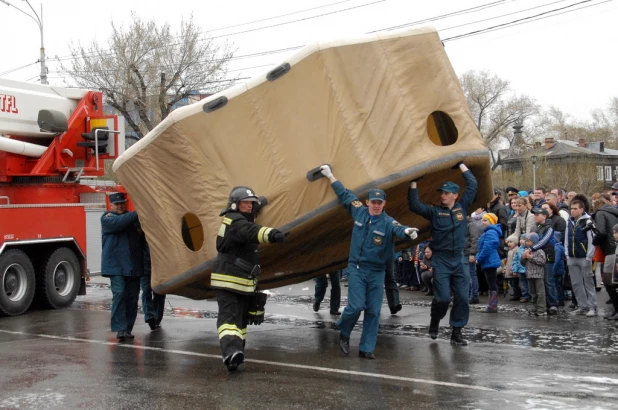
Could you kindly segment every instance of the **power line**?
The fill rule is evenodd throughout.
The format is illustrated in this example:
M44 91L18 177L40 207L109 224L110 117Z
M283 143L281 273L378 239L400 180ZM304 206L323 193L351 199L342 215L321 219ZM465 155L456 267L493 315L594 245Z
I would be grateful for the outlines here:
M36 62L32 63L19 67L5 71L1 73L0 72L0 76L2 76L22 69L39 63L38 59Z
M576 11L596 6L612 1L614 0L606 0L601 2L581 7L576 9L566 10L552 15L535 18L536 19L521 22L504 27L500 27L492 29L485 29L488 30L481 33L477 33L471 34L462 38L465 38L480 34L483 34L487 32L491 32L496 31L507 28L514 27L519 25L537 21ZM447 41L446 39L442 41Z
M221 28L213 29L207 31L210 32L214 32L246 25L254 24L254 23L266 21L301 13L327 7L331 7L335 5L352 1L356 0L345 0L325 5L298 11L280 15L262 19L238 24Z
M217 36L211 37L213 39L247 33L266 29L276 27L290 24L322 17L359 8L379 3L385 2L387 0L377 0L372 2L344 9L318 15L312 16L290 21L257 28L253 29L250 29L238 32Z
M348 11L387 1L385 0L377 0L372 2L344 9L337 10L319 15L309 16L304 18L261 27L251 29L228 34L204 38L196 41L204 41L232 36L266 29L290 24L313 19ZM180 42L178 43L168 44L157 47L153 47L153 49L168 47L174 47L185 44ZM57 61L71 60L80 57L76 57L72 56L64 56L56 58ZM80 56L81 57L93 57L95 54ZM113 54L112 52L107 55ZM243 23L246 24L251 24L249 23Z
M489 27L482 29L459 35L450 37L442 40L443 41L450 41L461 38L467 37L489 31L495 29L507 26L513 25L514 23L523 22L532 19L536 17L542 16L562 10L568 9L575 6L593 1L594 0L585 0L575 3L560 8L554 9L531 16L524 17L510 22L499 24L495 26Z
M395 26L375 30L365 33L369 34L381 31L389 31L410 26L434 21L439 20L450 17L479 11L483 10L487 8L504 5L506 0L500 0L494 2L481 5L470 8L457 11L437 16L402 24Z
M569 0L558 0L553 2L521 10L505 14L476 21L446 28L440 30L441 32L470 25L475 24L500 18L512 15L521 13L532 10L549 6L555 4L564 2Z

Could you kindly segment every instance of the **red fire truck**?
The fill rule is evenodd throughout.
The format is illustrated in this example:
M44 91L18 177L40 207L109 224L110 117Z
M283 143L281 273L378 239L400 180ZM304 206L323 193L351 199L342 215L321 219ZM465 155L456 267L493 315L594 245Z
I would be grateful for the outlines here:
M23 313L33 304L44 307L61 308L70 305L78 294L85 294L85 282L87 266L86 211L98 189L80 182L104 175L104 160L115 158L124 151L124 123L122 118L114 115L104 115L101 92L26 83L0 79L0 315L18 315Z

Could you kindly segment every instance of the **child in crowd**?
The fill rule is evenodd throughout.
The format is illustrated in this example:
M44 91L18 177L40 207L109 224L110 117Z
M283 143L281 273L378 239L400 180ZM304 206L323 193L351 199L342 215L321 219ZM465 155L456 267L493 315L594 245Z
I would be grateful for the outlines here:
M484 311L486 313L497 313L498 309L497 274L497 268L501 266L501 259L498 250L500 246L500 236L502 236L502 231L501 227L498 223L498 217L492 213L486 213L482 219L482 223L485 228L483 233L479 239L477 253L475 257L476 261L481 267L486 277L490 292L490 297L487 306Z
M509 299L512 301L519 301L522 296L520 285L519 273L513 269L514 265L514 257L519 249L518 239L516 235L510 235L505 241L508 248L508 252L506 262L504 268L504 276L508 281L513 291L513 296ZM520 259L517 265L521 266ZM522 255L520 253L519 260Z
M532 296L533 307L528 312L539 316L543 316L547 315L546 310L545 290L544 279L544 269L546 262L545 252L541 249L532 252L532 246L540 240L539 235L535 233L525 235L526 239L525 244L526 248L521 257L522 264L526 267L526 277L528 281L529 291Z
M527 303L531 301L531 296L529 292L528 282L526 276L526 268L522 265L521 257L525 249L525 235L522 235L519 240L519 245L513 256L513 272L518 274L519 278L519 283L521 291L521 297L520 302Z

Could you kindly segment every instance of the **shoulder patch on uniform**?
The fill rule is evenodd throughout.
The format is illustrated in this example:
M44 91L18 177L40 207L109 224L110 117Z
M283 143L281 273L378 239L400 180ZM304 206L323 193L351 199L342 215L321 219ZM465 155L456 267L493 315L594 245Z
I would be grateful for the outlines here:
M358 200L356 200L351 202L351 205L357 208L358 208L362 207L362 203Z

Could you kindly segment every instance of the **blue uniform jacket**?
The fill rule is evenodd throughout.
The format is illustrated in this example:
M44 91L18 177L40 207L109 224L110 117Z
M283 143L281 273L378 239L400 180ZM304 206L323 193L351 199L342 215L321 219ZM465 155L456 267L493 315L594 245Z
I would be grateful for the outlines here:
M481 236L478 243L478 250L476 255L476 259L481 266L482 269L493 268L498 268L501 264L501 260L498 251L500 244L500 237L502 234L502 230L499 224L494 225L490 225L486 227L484 232Z
M394 245L393 234L402 239L407 237L404 232L407 227L401 225L393 218L384 212L370 220L368 208L359 201L357 196L345 188L339 180L331 185L343 206L351 215L354 220L348 263L348 272L357 271L365 273L384 273L386 264L392 262Z
M477 190L477 181L469 169L462 174L466 182L466 189L459 202L456 202L452 209L444 206L438 206L422 204L420 201L417 189L409 189L408 196L408 203L410 211L416 213L429 220L432 226L431 235L432 239L431 243L431 247L434 252L448 251L454 254L462 254L465 243L467 224L466 220L467 210L474 200Z
M101 266L102 276L134 276L139 277L145 275L145 252L147 252L145 242L145 237L139 224L139 220L136 212L127 212L120 214L108 211L103 214L101 218L102 232L102 264Z

